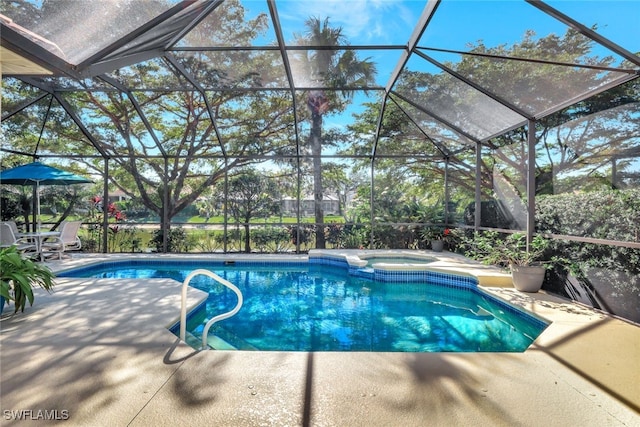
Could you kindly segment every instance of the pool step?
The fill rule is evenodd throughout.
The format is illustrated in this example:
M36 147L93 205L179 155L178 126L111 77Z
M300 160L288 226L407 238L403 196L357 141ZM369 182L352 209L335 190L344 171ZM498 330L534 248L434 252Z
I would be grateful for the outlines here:
M199 349L201 346L201 339L197 337L187 330L186 333L185 338L185 342L191 347L195 349Z
M226 341L219 337L215 335L209 335L207 342L210 347L215 350L237 350L237 348L233 346Z
M249 350L254 351L259 350L244 339L231 332L227 329L223 327L217 327L215 331L216 335L221 341L229 343L233 343L233 345L229 344L233 349L240 350Z
M215 350L237 350L237 348L233 346L226 341L219 337L214 335L209 335L207 342L210 347ZM196 336L187 330L186 333L185 340L188 345L195 349L200 349L202 345L202 339Z

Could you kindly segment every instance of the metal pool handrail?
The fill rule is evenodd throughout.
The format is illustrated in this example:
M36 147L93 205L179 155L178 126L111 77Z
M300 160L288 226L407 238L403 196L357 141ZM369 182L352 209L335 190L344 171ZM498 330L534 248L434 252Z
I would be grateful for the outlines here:
M193 278L198 275L204 275L208 276L224 286L228 287L237 295L238 301L236 307L230 311L216 316L209 320L205 326L202 336L202 349L208 348L207 338L210 327L217 322L233 316L239 311L243 303L243 296L238 287L214 273L205 269L196 269L187 276L183 282L181 296L180 334L180 338L182 341L186 341L186 298L188 285Z

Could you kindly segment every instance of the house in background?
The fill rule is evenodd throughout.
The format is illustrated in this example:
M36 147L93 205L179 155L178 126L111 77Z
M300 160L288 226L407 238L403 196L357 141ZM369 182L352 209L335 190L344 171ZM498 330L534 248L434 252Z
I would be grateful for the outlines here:
M337 197L332 195L324 195L322 200L324 214L329 215L340 215L340 210L339 201ZM289 215L296 216L298 207L296 199L291 197L284 197L281 201L281 207L283 215ZM300 216L314 216L314 200L313 196L306 195L300 202Z
M113 203L114 202L121 202L126 201L131 199L132 198L127 195L120 189L116 189L114 190L110 190L109 193L109 202Z

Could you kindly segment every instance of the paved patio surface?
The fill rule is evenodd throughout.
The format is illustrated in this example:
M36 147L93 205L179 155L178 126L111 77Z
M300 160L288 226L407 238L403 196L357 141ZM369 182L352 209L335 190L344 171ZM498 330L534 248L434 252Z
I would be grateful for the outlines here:
M58 278L54 294L37 291L35 305L15 317L5 312L1 319L0 351L2 426L52 425L43 418L58 418L57 424L68 426L400 426L640 426L640 327L544 293L525 294L506 287L488 287L490 291L553 322L525 353L366 353L197 351L181 342L165 328L179 317L180 283L168 279L128 280ZM49 264L54 268L85 264L92 258L76 257ZM205 296L201 291L189 289L188 304L195 305Z

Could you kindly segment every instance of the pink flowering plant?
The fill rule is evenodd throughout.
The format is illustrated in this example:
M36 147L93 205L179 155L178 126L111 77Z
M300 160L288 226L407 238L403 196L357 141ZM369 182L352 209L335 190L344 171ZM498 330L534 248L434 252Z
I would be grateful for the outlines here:
M93 243L97 247L102 240L103 222L105 212L106 210L107 220L109 224L108 229L108 248L109 252L113 252L118 249L122 250L123 246L127 246L131 236L129 236L128 230L121 227L122 223L126 222L126 214L119 208L117 204L112 202L105 206L102 197L96 195L91 198L91 212L92 224L89 229Z

